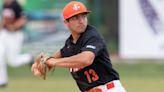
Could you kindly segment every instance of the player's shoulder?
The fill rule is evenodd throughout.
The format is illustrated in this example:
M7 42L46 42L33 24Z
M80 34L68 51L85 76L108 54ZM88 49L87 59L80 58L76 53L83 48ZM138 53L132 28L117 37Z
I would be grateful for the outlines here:
M97 34L97 30L94 26L90 25L87 25L86 32L87 33L92 33L94 35L96 32Z
M99 32L94 26L88 25L86 29L86 30L83 35L84 37L85 38L89 38L87 39L92 38L94 38L92 37L97 38L101 38L101 36Z
M98 35L98 31L97 30L94 26L88 25L85 32L82 34L87 37L92 37Z

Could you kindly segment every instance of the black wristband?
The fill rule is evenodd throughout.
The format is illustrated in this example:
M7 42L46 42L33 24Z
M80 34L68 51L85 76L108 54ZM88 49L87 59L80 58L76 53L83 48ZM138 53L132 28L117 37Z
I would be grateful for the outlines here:
M49 57L45 60L47 61L52 58L56 58L52 56Z

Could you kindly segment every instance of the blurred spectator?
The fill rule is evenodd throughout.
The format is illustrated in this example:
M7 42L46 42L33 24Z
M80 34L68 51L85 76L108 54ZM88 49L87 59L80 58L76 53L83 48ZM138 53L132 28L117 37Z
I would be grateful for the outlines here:
M26 17L23 13L22 8L16 0L3 0L2 18L1 24L0 35L0 87L5 87L7 85L8 81L7 68L7 64L8 64L13 67L17 67L23 64L32 63L32 59L33 59L32 55L28 54L20 54L22 45L24 39L24 35L22 31L22 29L26 22Z

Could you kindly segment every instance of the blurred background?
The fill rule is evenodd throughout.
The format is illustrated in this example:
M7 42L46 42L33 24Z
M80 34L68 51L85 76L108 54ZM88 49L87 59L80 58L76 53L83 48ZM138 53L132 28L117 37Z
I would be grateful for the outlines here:
M164 92L164 33L164 0L76 0L82 2L92 11L89 15L89 23L97 28L99 32L103 35L107 43L113 65L120 74L121 80L124 86L128 92ZM56 51L60 49L64 44L65 39L68 37L70 33L63 23L63 19L61 14L63 8L70 0L18 0L23 7L27 15L28 21L23 31L26 33L26 38L24 42L23 51L22 53L29 52L33 54L34 56L43 51L51 54ZM44 81L40 78L33 77L30 70L30 67L25 65L17 68L8 67L9 75L9 83L8 87L0 90L0 92L64 92L79 92L79 91L74 81L71 77L68 70L66 69L57 68L55 72L49 73L46 81ZM0 12L2 9L2 0L0 0Z

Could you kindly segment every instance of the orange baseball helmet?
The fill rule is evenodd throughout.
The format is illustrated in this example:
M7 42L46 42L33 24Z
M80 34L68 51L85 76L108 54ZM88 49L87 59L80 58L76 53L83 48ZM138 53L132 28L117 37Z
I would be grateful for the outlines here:
M77 1L72 1L66 5L63 10L63 16L65 20L72 17L72 16L82 13L88 13L91 11L87 10L86 6L82 3Z

